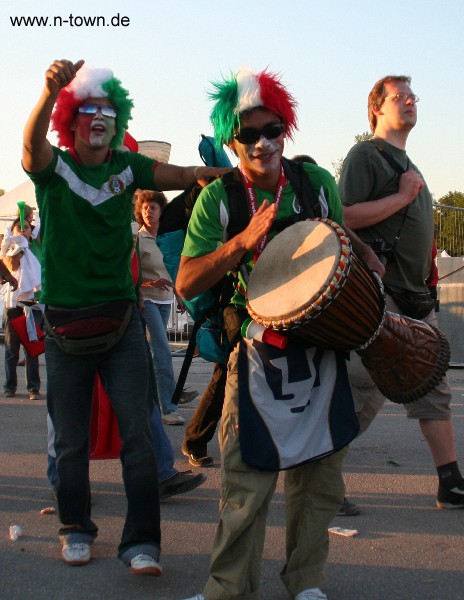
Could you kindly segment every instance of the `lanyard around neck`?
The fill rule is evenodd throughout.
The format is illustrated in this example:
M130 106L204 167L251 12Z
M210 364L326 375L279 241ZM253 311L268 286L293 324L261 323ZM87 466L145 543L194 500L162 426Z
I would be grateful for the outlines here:
M239 165L239 170L246 192L250 210L252 216L258 211L258 205L253 184L246 175L241 165ZM277 209L276 214L277 213L286 183L286 179L282 163L280 166L280 173L274 198L274 203ZM264 249L268 241L269 234L265 234L257 246L254 255L254 261L255 263Z

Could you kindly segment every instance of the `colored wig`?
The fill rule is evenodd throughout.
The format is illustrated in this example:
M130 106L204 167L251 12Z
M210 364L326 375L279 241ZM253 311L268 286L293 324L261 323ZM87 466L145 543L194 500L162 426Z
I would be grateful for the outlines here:
M281 82L279 75L264 70L256 74L247 69L243 69L236 73L231 73L229 79L211 83L214 89L209 93L209 98L215 103L210 115L210 119L214 129L216 146L221 148L223 143L228 144L232 141L235 131L240 127L240 114L258 107L263 107L277 114L285 125L285 135L292 140L297 127L297 119L296 112L297 102Z
M115 123L115 135L110 143L111 148L118 148L122 143L125 132L128 128L128 123L131 118L131 110L133 106L133 102L129 97L128 91L122 87L120 80L114 77L113 72L107 68L93 68L84 64L78 71L74 80L59 93L51 119L52 130L57 132L59 146L70 148L74 146L74 134L71 127L78 108L85 99L106 97L111 102L117 111Z

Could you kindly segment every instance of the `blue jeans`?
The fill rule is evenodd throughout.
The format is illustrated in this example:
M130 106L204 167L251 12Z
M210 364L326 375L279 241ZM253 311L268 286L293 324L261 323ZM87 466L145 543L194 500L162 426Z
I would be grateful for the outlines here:
M170 441L163 426L159 409L156 403L154 404L150 420L152 439L158 466L158 475L160 483L165 481L175 476L179 472L174 466L174 452ZM56 454L54 444L55 434L53 424L48 414L47 419L48 443L48 453L47 476L49 482L52 487L56 489L57 481ZM149 386L149 394L152 394L151 386Z
M83 542L90 543L96 538L98 530L90 515L89 456L89 434L92 394L95 376L97 372L111 401L117 418L122 442L121 457L123 478L127 501L127 513L118 553L119 558L128 566L134 556L143 552L158 560L160 551L160 516L157 467L150 426L150 415L154 405L148 393L149 377L149 360L139 311L134 304L132 317L121 340L109 352L83 356L72 356L61 351L52 339L46 338L47 394L48 410L55 429L55 449L57 457L57 495L59 515L62 526L58 533L63 543Z
M171 304L158 304L148 301L144 301L144 318L146 323L147 333L147 338L150 346L155 374L158 394L161 410L165 414L177 411L178 406L171 402L176 385L173 368L171 352L166 332L167 324L171 309Z
M5 334L4 338L5 346L5 375L4 390L15 392L17 388L17 364L19 360L19 356L21 344L20 339L14 330L10 323L11 320L24 315L23 308L19 306L14 308L5 309ZM29 392L40 390L39 361L38 357L32 358L25 352L26 385Z

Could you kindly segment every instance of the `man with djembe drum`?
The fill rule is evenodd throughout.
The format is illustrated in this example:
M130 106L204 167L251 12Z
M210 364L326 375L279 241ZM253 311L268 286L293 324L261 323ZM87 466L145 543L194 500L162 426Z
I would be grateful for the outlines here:
M211 117L218 146L226 143L239 159L239 168L234 170L235 181L245 193L250 219L245 229L232 237L227 235L232 201L221 178L203 190L197 201L190 221L176 285L180 295L188 300L213 286L227 273L239 265L234 296L224 315L232 347L220 431L222 470L220 521L212 553L210 575L203 592L190 600L257 600L267 511L276 485L279 470L285 469L285 488L287 531L286 563L282 572L282 582L295 600L318 600L326 598L320 587L328 551L328 526L345 497L341 468L346 446L358 431L347 380L344 353L291 343L283 348L237 335L247 315L245 300L248 276L266 244L275 235L274 224L310 217L285 172L282 157L285 137L292 138L297 126L296 103L276 75L265 71L257 74L243 70L216 84L210 98L215 102ZM315 195L319 200L321 217L341 223L341 205L334 179L326 170L305 162L303 177L309 178ZM353 238L353 246L369 267L383 275L383 268L370 248Z
M406 152L406 143L410 132L416 124L418 96L412 93L410 76L388 76L379 80L371 90L368 100L368 116L374 138L355 145L348 154L343 164L339 186L344 205L344 219L346 224L357 232L362 239L373 246L383 258L386 265L384 283L388 310L419 320L436 327L435 300L431 296L426 282L431 270L434 229L432 197L418 169L410 160ZM451 393L446 375L437 387L418 400L407 404L407 416L418 420L422 432L428 444L438 473L439 483L436 504L441 509L464 509L464 481L457 463L450 404ZM355 403L360 420L361 432L367 428L383 404L385 399L355 355L349 369Z

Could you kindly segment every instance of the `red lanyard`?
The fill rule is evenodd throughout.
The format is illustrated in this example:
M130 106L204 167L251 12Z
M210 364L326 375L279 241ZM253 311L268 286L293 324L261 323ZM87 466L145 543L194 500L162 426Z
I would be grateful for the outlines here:
M258 208L255 192L253 185L244 172L240 164L239 168L243 183L246 191L250 209L252 216L257 212ZM280 173L274 199L274 203L278 211L279 206L286 183L286 179L282 164L280 166ZM254 261L255 263L264 249L268 241L269 234L266 234L261 240L256 248L254 255Z

